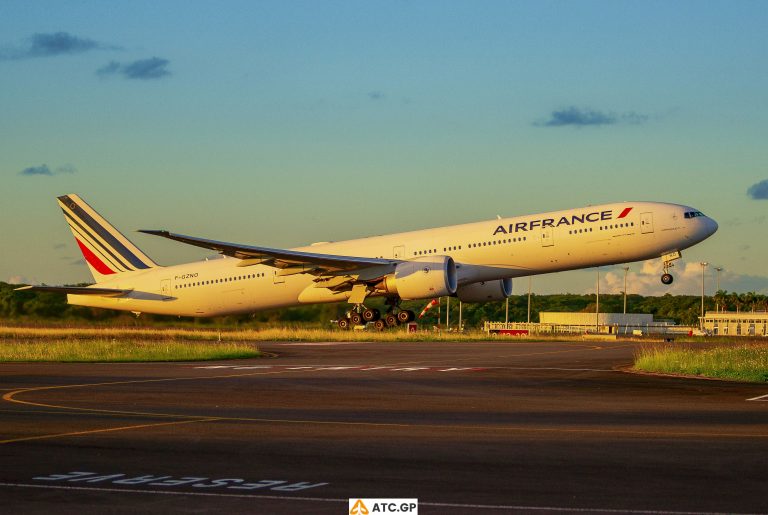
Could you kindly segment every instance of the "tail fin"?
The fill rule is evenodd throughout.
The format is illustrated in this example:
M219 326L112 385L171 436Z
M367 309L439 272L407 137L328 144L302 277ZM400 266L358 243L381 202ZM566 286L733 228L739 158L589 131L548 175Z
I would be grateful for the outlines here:
M151 268L159 266L132 243L77 195L71 194L58 197L59 204L72 231L74 237L87 263L96 282L100 282L112 275L132 271Z

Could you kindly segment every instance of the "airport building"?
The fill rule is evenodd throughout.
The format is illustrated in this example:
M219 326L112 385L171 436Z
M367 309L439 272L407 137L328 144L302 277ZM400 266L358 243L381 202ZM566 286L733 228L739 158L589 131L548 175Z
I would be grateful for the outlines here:
M688 332L691 328L676 325L672 320L654 320L653 314L631 313L595 313L573 312L539 312L540 323L519 323L487 322L485 326L485 332L507 334L571 334L598 333L618 335L632 334L636 335L647 334L664 334L684 332Z
M707 334L718 335L741 336L764 336L768 335L768 312L737 312L707 311L704 317L700 317L702 328Z
M631 334L639 332L643 334L656 333L668 333L672 327L676 327L675 322L668 320L654 320L653 314L635 313L594 313L572 312L540 312L539 317L541 323L563 326L578 327L580 332L593 331L615 334Z

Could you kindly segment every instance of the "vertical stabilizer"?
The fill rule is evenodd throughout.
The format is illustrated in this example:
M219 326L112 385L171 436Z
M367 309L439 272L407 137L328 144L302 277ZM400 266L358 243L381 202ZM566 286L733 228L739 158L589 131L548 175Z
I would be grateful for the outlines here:
M116 274L159 266L78 196L73 194L58 197L58 201L78 245L96 281L101 282Z

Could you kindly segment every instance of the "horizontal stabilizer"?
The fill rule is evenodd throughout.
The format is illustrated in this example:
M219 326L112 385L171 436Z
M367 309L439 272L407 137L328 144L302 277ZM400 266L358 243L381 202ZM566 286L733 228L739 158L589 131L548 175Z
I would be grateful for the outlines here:
M17 291L37 291L81 295L89 295L111 297L117 297L126 295L133 290L115 289L105 288L83 287L57 286L23 286L14 290Z

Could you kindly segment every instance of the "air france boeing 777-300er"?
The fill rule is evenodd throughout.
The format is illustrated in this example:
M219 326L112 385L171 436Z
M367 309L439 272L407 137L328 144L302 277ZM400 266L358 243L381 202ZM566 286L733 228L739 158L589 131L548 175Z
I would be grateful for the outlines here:
M170 266L159 266L78 196L72 193L57 198L96 283L85 287L28 286L24 288L67 293L69 304L157 314L202 317L249 313L259 310L307 304L344 301L352 305L348 316L338 321L341 327L372 321L379 329L413 319L413 312L399 309L400 301L455 296L465 303L503 300L512 294L512 278L554 272L661 258L664 266L663 283L670 284L673 279L668 270L683 250L705 240L718 229L717 223L694 208L670 203L648 202L626 202L609 204L344 241L318 243L305 247L282 249L223 242L156 230L139 231L219 252L223 258ZM368 297L386 297L387 313L364 306Z

